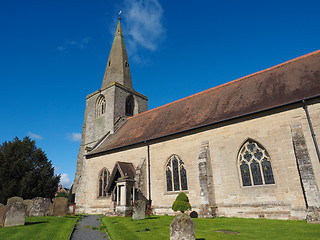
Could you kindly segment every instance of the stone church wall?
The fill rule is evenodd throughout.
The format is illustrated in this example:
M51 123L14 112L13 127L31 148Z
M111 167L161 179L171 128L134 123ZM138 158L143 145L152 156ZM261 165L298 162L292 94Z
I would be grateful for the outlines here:
M290 219L304 219L306 215L306 204L298 170L291 132L291 127L298 123L302 126L306 145L311 161L315 177L316 184L320 187L320 168L304 110L298 103L294 108L284 107L280 110L273 110L258 114L253 117L247 117L199 130L195 130L188 134L178 134L160 141L150 143L151 179L151 194L154 213L159 214L173 214L171 206L177 195L177 192L167 192L166 187L165 165L172 154L179 156L184 163L187 173L188 190L186 191L193 209L201 213L202 202L199 173L199 154L203 142L207 141L210 155L213 181L209 202L211 207L217 216ZM98 173L104 166L111 172L116 161L132 162L136 168L142 158L147 158L147 146L138 147L87 159L86 197L86 207L82 210L88 213L108 211L107 206L111 204L109 198L98 198ZM260 144L266 149L270 156L275 184L257 186L243 187L239 169L238 154L241 146L248 139L252 139ZM320 131L320 103L309 105L310 116L319 142Z

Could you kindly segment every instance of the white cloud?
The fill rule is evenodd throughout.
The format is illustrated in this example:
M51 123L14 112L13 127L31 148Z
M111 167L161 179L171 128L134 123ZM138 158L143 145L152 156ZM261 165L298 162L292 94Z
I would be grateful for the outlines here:
M37 134L33 133L29 131L28 133L29 137L39 140L42 140L43 138L43 137Z
M84 49L86 45L90 42L91 38L90 37L86 37L80 40L81 41L67 40L63 43L65 44L63 44L57 47L57 50L63 52L73 47Z
M74 142L81 141L82 135L81 133L70 133L72 134L68 134L68 136L69 140Z
M123 15L125 15L123 19L126 27L125 32L128 37L127 42L128 50L131 52L135 52L137 47L141 47L153 51L157 49L159 43L165 36L165 29L162 22L163 14L163 9L158 0L124 0L127 8Z
M72 182L69 178L68 174L64 173L61 174L60 183L61 185L66 188L71 188Z

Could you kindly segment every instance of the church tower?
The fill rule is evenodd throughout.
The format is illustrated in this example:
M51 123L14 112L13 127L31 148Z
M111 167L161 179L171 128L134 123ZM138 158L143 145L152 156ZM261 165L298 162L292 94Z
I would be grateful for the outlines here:
M86 159L85 155L97 146L104 139L115 132L126 120L129 117L147 111L148 100L146 96L134 91L131 78L129 63L124 41L121 25L121 19L120 16L114 39L107 63L101 89L87 96L86 101L86 107L83 127L82 130L82 138L77 161L77 168L73 188L73 193L75 193L75 200L80 213L81 207L86 205L86 191L84 182L90 180L86 178Z

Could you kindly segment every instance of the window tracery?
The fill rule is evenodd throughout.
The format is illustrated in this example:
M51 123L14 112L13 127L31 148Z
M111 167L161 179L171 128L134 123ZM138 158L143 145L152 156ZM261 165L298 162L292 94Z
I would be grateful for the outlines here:
M96 107L96 117L98 117L106 112L106 101L104 96L102 95L100 95L97 100Z
M243 186L261 185L270 184L275 184L271 164L270 157L267 151L258 143L253 140L249 139L244 143L239 152L238 158L241 177Z
M105 196L107 195L106 191L106 187L109 181L110 175L109 171L105 168L104 168L100 171L99 176L99 181L98 179L99 185L99 192L98 196L100 197Z
M187 181L187 175L184 163L177 155L172 155L168 161L166 167L166 177L167 191L173 191L188 190Z

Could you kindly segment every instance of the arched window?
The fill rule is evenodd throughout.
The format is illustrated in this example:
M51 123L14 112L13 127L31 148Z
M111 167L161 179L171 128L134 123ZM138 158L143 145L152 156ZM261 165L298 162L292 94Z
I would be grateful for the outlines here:
M105 97L102 95L100 95L97 100L96 107L96 117L98 117L106 112L106 104Z
M134 100L132 95L130 95L126 98L125 113L128 116L133 116L134 106Z
M272 169L270 159L268 152L258 143L253 140L249 139L243 145L240 149L238 157L239 166L242 180L242 185L245 186L272 184L275 184Z
M187 190L188 188L187 183L187 179L186 170L184 164L184 162L176 155L172 155L168 161L166 167L166 175L167 191L174 191Z
M110 176L110 175L109 171L105 168L104 168L100 171L99 176L99 195L98 195L99 197L106 196L106 187L108 183Z

